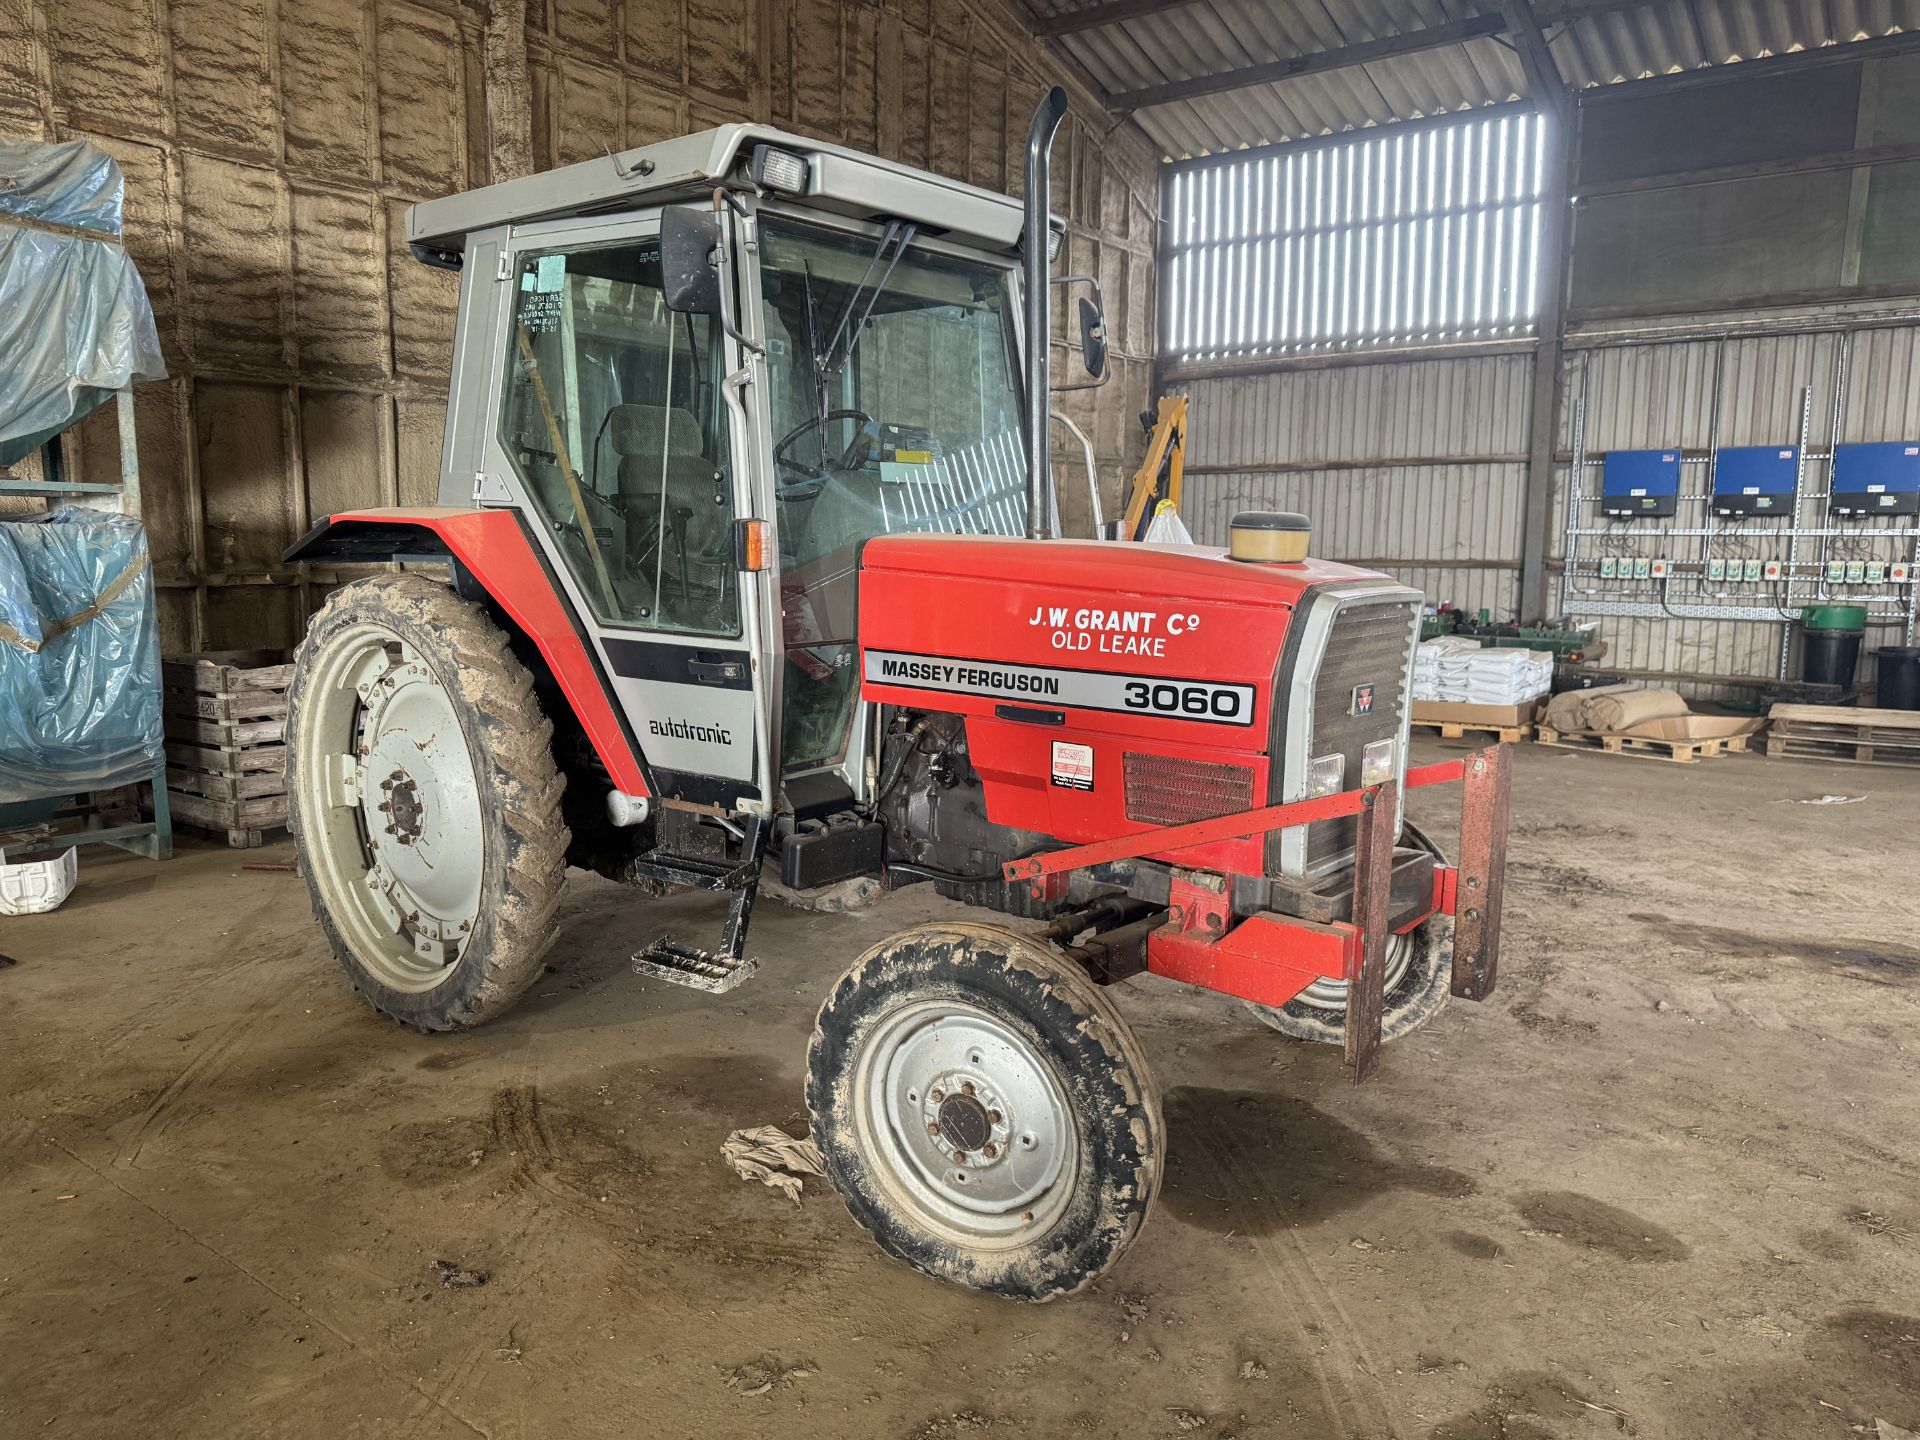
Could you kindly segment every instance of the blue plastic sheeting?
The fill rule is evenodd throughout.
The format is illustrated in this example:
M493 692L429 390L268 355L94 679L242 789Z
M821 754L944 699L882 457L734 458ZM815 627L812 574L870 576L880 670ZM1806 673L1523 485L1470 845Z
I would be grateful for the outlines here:
M0 804L107 788L150 778L164 753L159 648L153 578L144 528L133 518L69 506L46 516L0 522Z
M150 303L136 267L119 243L124 185L116 162L84 141L58 144L0 141L0 468L13 463L79 420L129 382L166 378Z

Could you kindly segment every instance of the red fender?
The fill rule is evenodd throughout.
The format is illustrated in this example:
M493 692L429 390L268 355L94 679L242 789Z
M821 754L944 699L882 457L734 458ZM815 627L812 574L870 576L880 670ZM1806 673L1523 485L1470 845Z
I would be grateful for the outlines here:
M351 563L355 550L340 547L342 526L406 527L431 532L536 645L617 789L634 796L651 794L639 762L572 613L513 511L426 507L383 507L343 512L328 517L285 554L285 561L328 559ZM383 558L367 552L365 559Z

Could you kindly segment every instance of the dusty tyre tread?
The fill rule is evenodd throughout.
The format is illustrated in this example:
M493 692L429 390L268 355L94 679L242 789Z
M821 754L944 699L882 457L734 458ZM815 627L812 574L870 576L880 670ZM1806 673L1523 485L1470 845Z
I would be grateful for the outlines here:
M1396 1040L1427 1023L1444 1009L1451 995L1452 918L1436 915L1414 932L1419 949L1398 986L1385 997L1382 1018L1382 1043ZM1323 1011L1296 1001L1281 1007L1263 1006L1247 1000L1244 1005L1265 1025L1289 1037L1314 1043L1345 1044L1345 1013Z
M315 615L296 654L288 725L289 823L308 883L314 913L355 989L378 1013L423 1033L472 1027L505 1012L538 977L557 932L554 920L564 887L568 829L558 820L558 798L566 786L550 752L551 722L535 708L533 677L510 651L508 638L483 610L423 575L399 574L370 577L338 588ZM498 839L486 847L488 874L474 938L453 976L422 998L389 991L359 965L331 915L315 879L301 815L297 738L305 679L321 648L336 629L368 617L416 633L428 663L438 676L477 751L485 814ZM469 956L481 973L468 972Z
M1026 1301L1046 1302L1078 1294L1110 1270L1137 1238L1161 1188L1165 1132L1159 1085L1131 1028L1110 1001L1071 961L1028 937L1000 927L965 921L939 922L904 931L871 948L840 977L822 1005L808 1052L806 1099L816 1142L852 1219L890 1256L929 1275ZM863 1000L891 986L882 972L909 941L924 941L936 936L1009 947L1007 968L1026 972L1033 998L1055 1009L1062 1029L1105 1059L1106 1079L1118 1093L1100 1101L1116 1100L1134 1154L1121 1157L1124 1175L1091 1177L1094 1185L1114 1182L1114 1193L1125 1196L1100 1218L1105 1220L1077 1264L1009 1264L996 1278L990 1267L956 1256L953 1264L930 1263L924 1243L882 1222L883 1210L862 1183L862 1161L832 1118L842 1110L832 1093L843 1072L849 1088ZM1100 1076L1063 1075L1079 1118ZM1067 1222L1064 1218L1043 1240L1053 1239ZM885 1010L865 1012L870 1021Z

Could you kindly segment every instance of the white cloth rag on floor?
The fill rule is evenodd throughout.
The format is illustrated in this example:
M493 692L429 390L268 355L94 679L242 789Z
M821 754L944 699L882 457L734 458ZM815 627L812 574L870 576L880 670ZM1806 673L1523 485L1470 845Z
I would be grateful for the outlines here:
M811 1140L792 1137L777 1127L771 1125L732 1131L721 1146L721 1155L742 1179L759 1181L784 1193L798 1206L805 1175L825 1177L820 1150Z

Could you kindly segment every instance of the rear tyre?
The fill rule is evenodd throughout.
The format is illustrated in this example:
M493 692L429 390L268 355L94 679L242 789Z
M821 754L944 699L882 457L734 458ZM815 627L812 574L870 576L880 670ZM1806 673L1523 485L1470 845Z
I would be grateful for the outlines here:
M425 1032L474 1026L507 1010L538 974L555 934L568 840L560 806L564 783L551 755L551 723L540 713L531 675L509 649L507 635L479 608L422 575L379 576L340 587L316 615L296 656L288 725L289 819L316 916L355 989L377 1010Z
M1039 942L990 926L960 922L918 926L872 948L841 977L820 1011L808 1058L807 1102L826 1171L851 1213L888 1254L934 1277L1022 1300L1043 1301L1076 1292L1109 1269L1137 1236L1159 1188L1164 1147L1160 1100L1135 1037L1112 1004L1072 962Z

